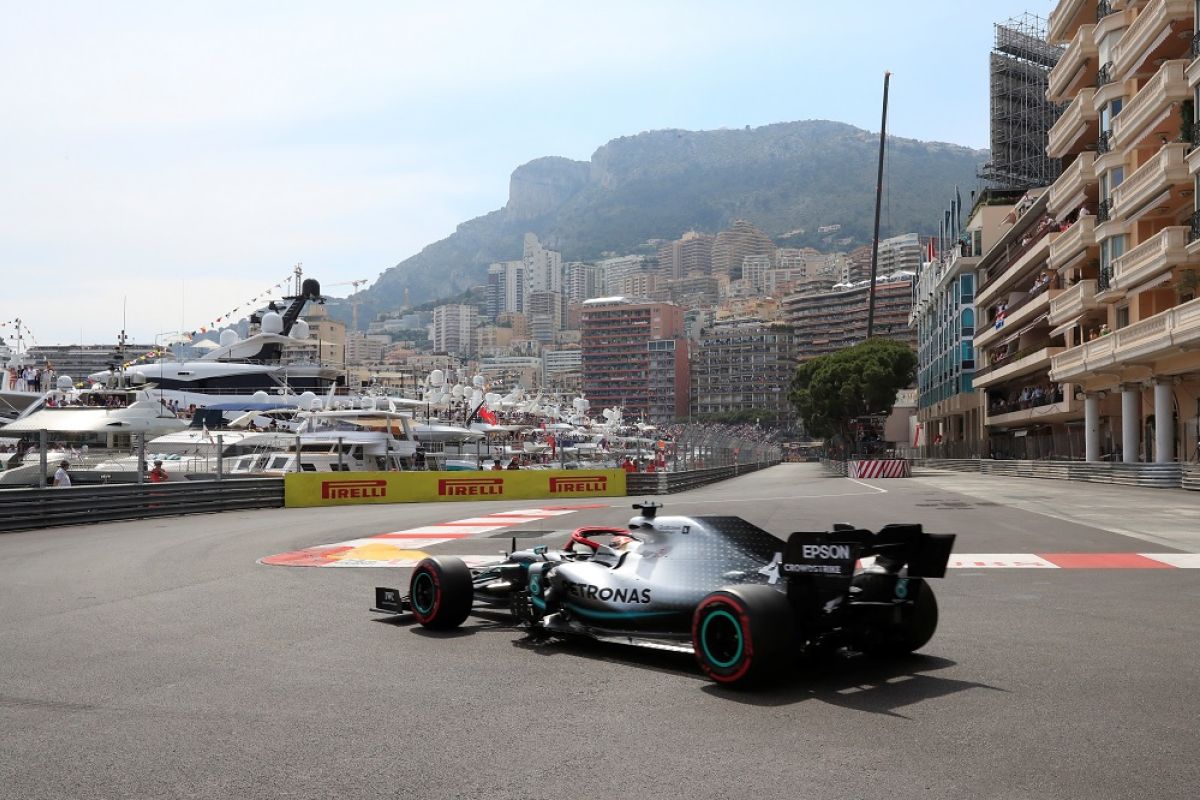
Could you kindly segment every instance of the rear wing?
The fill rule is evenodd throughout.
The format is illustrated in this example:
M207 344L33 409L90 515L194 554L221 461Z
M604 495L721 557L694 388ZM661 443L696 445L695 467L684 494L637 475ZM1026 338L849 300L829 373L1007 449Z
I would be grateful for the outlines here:
M847 525L835 525L831 532L794 532L789 538L781 565L781 574L789 578L815 577L847 579L853 575L858 561L863 558L874 557L877 565L894 574L907 565L909 577L943 579L956 536L952 534L926 534L920 524L888 524L876 532Z

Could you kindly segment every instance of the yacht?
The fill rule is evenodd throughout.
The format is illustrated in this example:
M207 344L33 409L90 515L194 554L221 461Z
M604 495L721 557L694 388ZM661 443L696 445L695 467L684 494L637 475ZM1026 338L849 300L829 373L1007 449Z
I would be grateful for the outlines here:
M300 294L286 298L290 303L282 314L273 306L259 318L260 332L242 340L232 328L222 332L219 346L198 359L185 361L167 359L126 367L126 373L154 386L157 394L183 408L246 402L259 392L271 397L294 397L306 392L322 395L335 387L342 375L340 370L315 364L283 364L282 359L285 345L309 337L309 326L299 317L306 303L323 303L318 280L304 279ZM88 375L90 381L103 384L115 377L110 369Z

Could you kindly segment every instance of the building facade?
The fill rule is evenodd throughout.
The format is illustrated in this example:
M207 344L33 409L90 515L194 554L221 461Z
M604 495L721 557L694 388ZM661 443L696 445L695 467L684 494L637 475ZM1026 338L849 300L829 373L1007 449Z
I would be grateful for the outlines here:
M434 308L431 338L434 353L449 353L469 356L473 351L474 345L473 333L479 322L476 306L457 304L449 304Z
M867 330L870 281L864 281L853 284L842 284L827 292L792 294L784 299L784 318L794 329L797 359L802 361L858 344L867 338ZM916 334L909 327L909 318L912 307L914 273L901 272L878 278L875 289L874 335L896 340L915 346Z
M594 299L585 303L581 314L581 359L583 392L594 408L622 407L627 419L644 419L655 424L672 422L687 413L689 384L683 309L672 304L629 300L622 297Z
M697 415L760 411L766 412L783 424L790 422L794 414L788 395L791 378L796 366L794 332L788 325L748 322L709 327L702 330L693 352L691 369L692 389L691 412Z
M916 403L919 432L915 443L923 445L946 445L937 455L976 456L982 451L983 430L981 400L974 386L975 359L974 338L978 331L975 306L976 270L984 253L994 246L1005 230L1004 220L1015 208L1022 192L986 190L978 199L968 218L963 236L923 265L914 286L914 297L910 325L917 331L918 377Z
M1051 358L1050 379L1077 388L1083 404L1084 457L1090 461L1119 457L1123 461L1179 462L1196 457L1200 406L1200 300L1197 296L1197 275L1200 270L1200 223L1196 203L1200 158L1196 148L1196 97L1200 84L1195 3L1173 0L1129 3L1062 0L1049 17L1049 38L1066 49L1049 77L1049 98L1069 104L1049 134L1047 154L1063 160L1063 172L1050 188L1049 211L1061 218L1095 212L1058 236L1049 264L1065 287L1050 303L1050 323L1061 338Z

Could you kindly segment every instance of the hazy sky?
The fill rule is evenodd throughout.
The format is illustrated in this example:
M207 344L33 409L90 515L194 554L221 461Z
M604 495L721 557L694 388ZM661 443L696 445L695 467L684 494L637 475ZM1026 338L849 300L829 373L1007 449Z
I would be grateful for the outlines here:
M838 120L878 132L883 71L892 70L889 134L987 147L987 58L995 23L1028 11L1046 16L1054 5L1046 0L868 2L622 2L480 2L228 3L0 2L0 273L0 323L21 316L40 343L113 342L127 313L127 330L138 341L204 324L285 278L298 261L335 296L350 293L337 282L370 278L453 231L456 224L504 205L511 169L541 155L584 159L609 139L658 128L712 129L816 118Z

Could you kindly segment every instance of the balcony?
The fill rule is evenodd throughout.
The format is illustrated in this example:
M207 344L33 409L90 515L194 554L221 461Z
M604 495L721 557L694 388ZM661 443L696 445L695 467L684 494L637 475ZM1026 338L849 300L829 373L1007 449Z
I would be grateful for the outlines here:
M1095 162L1095 152L1083 151L1075 160L1059 177L1051 187L1048 203L1048 210L1051 215L1060 219L1084 203L1087 197L1087 188L1097 183L1098 177L1094 168Z
M1070 350L1054 358L1050 376L1053 381L1063 381L1120 363L1151 361L1200 347L1200 298L1183 304Z
M977 331L973 341L974 345L977 349L985 349L1001 336L1019 330L1019 326L1037 318L1041 314L1048 313L1052 294L1057 295L1060 290L1043 289L1037 294L1030 294L1010 304L1006 310L1004 323L999 329L992 325Z
M1151 0L1145 7L1115 46L1113 58L1119 80L1125 80L1149 72L1146 66L1164 58L1178 58L1188 52L1175 35L1185 31L1190 36L1191 32L1194 0Z
M1114 261L1113 288L1126 292L1138 285L1169 271L1176 266L1188 262L1187 242L1190 229L1188 226L1170 226L1155 234Z
M1090 3L1086 0L1061 0L1050 14L1048 22L1048 40L1057 43L1069 42L1075 35L1080 26L1091 20Z
M997 409L986 409L985 414L984 424L988 426L1002 426L1019 425L1024 422L1033 421L1040 423L1050 422L1078 416L1079 410L1071 398L1067 397L1060 401L1018 410L997 412Z
M1077 320L1085 313L1102 305L1095 297L1096 291L1096 281L1091 279L1082 280L1051 299L1049 315L1049 322L1052 327L1057 327Z
M1040 346L1026 353L1018 353L1015 357L1005 360L997 365L992 365L976 372L973 379L973 386L977 389L1004 383L1008 380L1043 370L1050 366L1053 358L1066 349L1062 347Z
M1061 234L1057 232L1045 232L1035 241L1031 243L999 274L985 285L977 292L975 303L977 307L986 307L998 300L1002 292L1010 290L1025 273L1029 272L1031 267L1037 266L1047 259L1051 243Z
M1049 131L1048 136L1047 153L1052 158L1061 158L1072 153L1082 151L1086 143L1095 140L1099 116L1093 105L1094 88L1083 88L1075 97ZM1118 121L1124 116L1124 112L1117 116Z
M1164 205L1164 211L1173 205L1169 200L1164 200L1164 194L1170 194L1174 186L1189 191L1192 187L1186 158L1188 146L1185 142L1172 142L1162 146L1158 153L1140 166L1120 185L1112 191L1113 211L1115 216L1128 219L1141 215L1148 205Z
M1080 26L1058 62L1048 75L1047 95L1050 100L1057 103L1067 102L1077 92L1081 85L1086 85L1093 73L1088 67L1095 64L1098 54L1098 49L1093 35L1096 26L1092 23Z
M1095 227L1097 218L1089 215L1081 217L1065 231L1061 232L1051 245L1049 253L1049 264L1052 269L1058 269L1065 266L1087 249L1096 247Z
M1116 149L1125 150L1138 146L1152 136L1164 136L1169 140L1177 140L1180 136L1181 123L1178 105L1192 96L1186 77L1187 60L1166 61L1155 75L1137 93L1123 110L1113 120L1113 144Z

